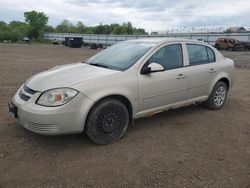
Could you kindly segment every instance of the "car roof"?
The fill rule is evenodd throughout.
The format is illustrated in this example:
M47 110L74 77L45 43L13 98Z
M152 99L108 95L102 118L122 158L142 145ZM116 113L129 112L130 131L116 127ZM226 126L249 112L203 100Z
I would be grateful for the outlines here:
M159 44L161 43L172 42L190 42L204 44L208 44L206 43L201 41L190 39L177 38L167 37L155 37L153 38L145 38L130 40L125 41L128 42L147 42Z
M222 39L225 40L223 39L232 40L238 40L234 38L219 38L216 40L220 40Z

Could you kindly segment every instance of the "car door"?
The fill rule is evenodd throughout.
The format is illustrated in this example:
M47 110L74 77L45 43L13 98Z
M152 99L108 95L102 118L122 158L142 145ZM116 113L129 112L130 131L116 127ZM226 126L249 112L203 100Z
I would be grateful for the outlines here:
M212 49L206 46L200 45L201 44L196 44L188 43L186 45L188 57L188 60L189 64L186 70L186 72L188 79L187 101L187 102L191 102L195 101L200 98L201 100L207 98L209 89L209 85L213 79L213 78L216 73L216 62L215 55Z
M152 111L160 109L168 106L175 105L181 105L185 104L187 93L187 79L185 71L183 64L184 59L183 56L182 43L175 43L173 44L169 44L162 47L153 54L147 61L143 66L147 66L151 63L158 63L162 65L166 70L158 72L154 72L147 74L141 74L139 69L138 76L139 100L139 111Z

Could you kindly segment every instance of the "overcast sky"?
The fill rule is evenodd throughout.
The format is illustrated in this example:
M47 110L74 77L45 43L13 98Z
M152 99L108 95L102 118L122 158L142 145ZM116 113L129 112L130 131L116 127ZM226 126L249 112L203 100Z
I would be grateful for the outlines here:
M130 21L134 26L144 28L149 32L154 31L159 31L177 27L190 26L194 27L207 26L245 26L248 28L250 25L250 0L53 0L49 1L41 0L0 0L0 20L7 22L14 20L24 21L23 12L33 10L44 12L49 18L49 24L54 26L60 23L64 18L74 23L81 21L86 25L91 26L98 25L100 22L104 24L115 23L121 23Z

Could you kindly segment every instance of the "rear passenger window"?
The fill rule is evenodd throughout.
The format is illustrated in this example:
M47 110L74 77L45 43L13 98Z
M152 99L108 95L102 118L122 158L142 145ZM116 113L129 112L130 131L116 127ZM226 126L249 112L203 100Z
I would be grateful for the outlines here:
M189 65L195 65L204 64L208 63L215 62L215 55L213 51L213 50L208 47L200 45L194 44L187 44L187 48L189 57Z
M214 62L215 62L215 56L214 52L211 48L207 47L206 47L208 58L209 63Z

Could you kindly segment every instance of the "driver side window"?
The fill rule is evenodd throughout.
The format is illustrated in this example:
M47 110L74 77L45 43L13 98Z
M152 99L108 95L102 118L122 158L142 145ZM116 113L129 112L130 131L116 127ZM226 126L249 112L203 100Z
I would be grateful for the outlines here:
M158 63L162 65L165 69L166 70L174 69L178 68L183 67L183 57L182 48L181 44L172 44L163 47L156 52L148 61L148 64L154 63Z

